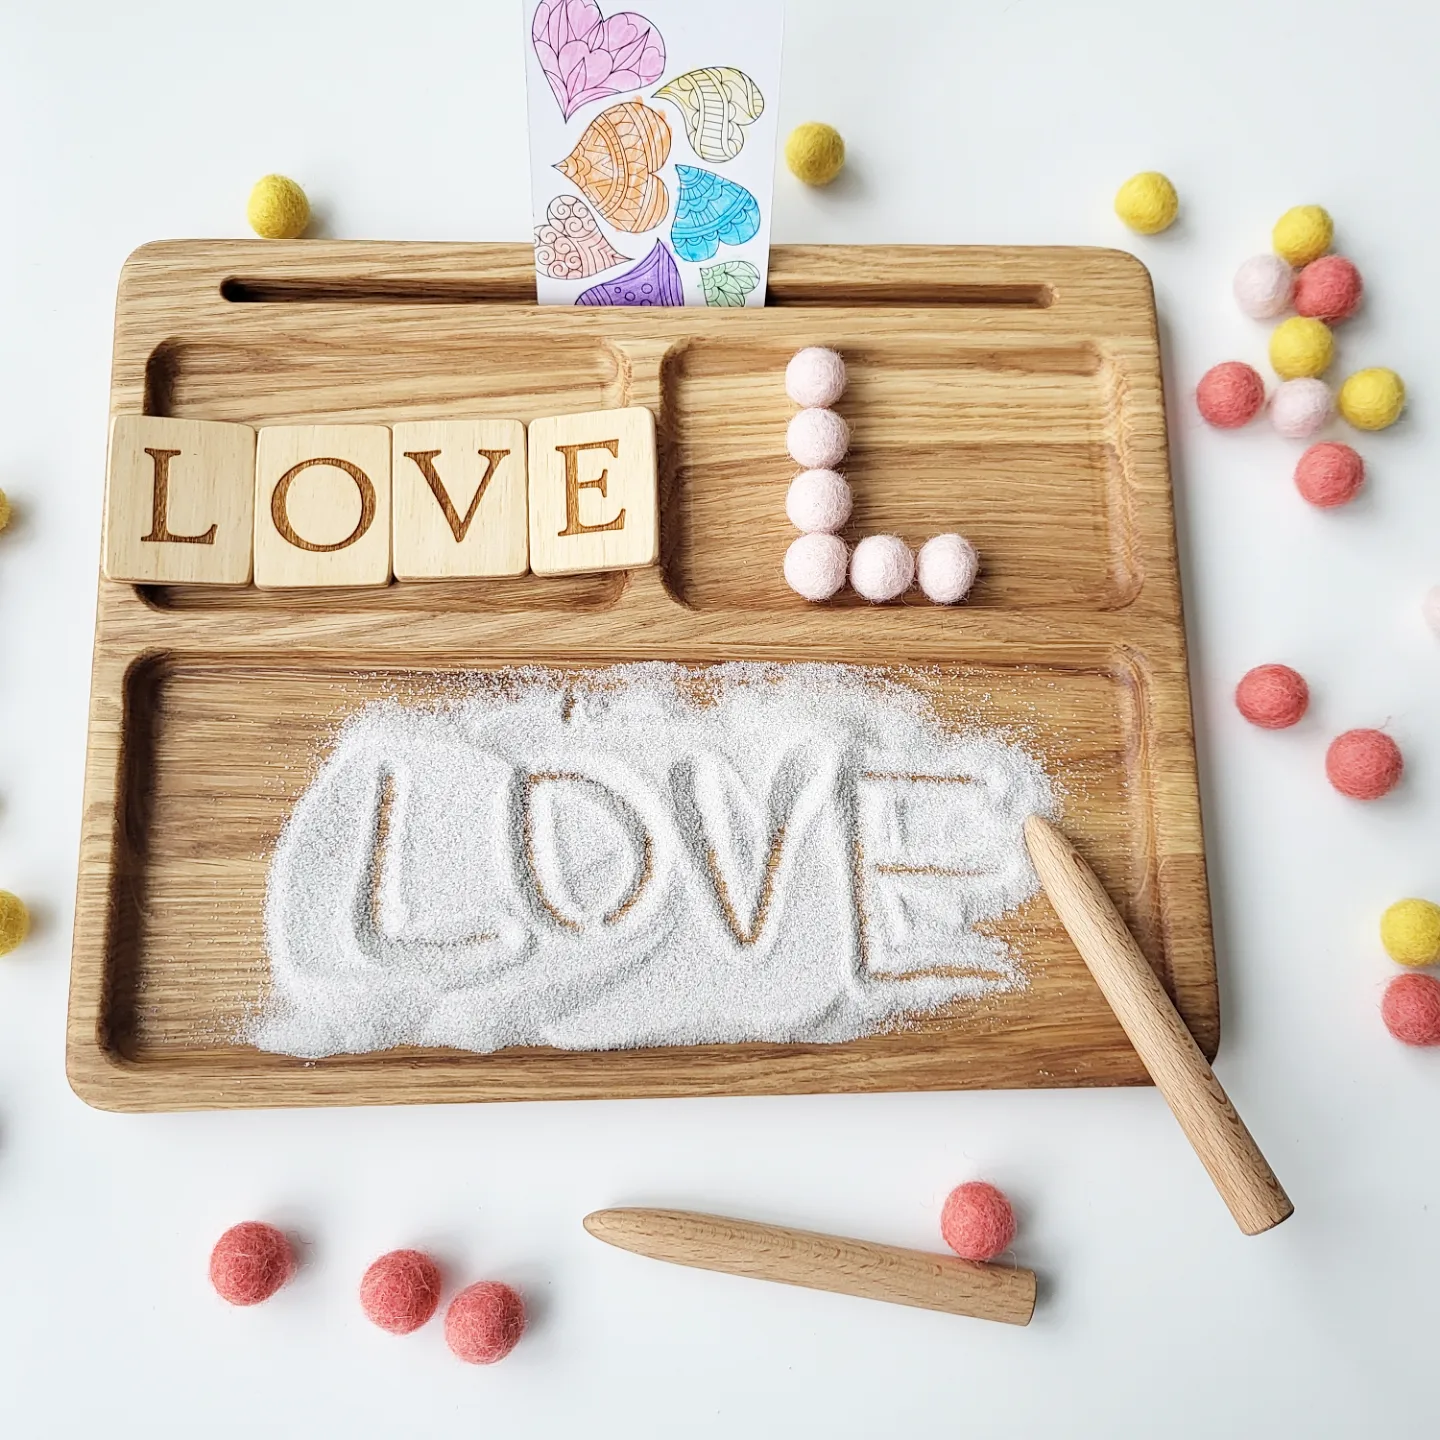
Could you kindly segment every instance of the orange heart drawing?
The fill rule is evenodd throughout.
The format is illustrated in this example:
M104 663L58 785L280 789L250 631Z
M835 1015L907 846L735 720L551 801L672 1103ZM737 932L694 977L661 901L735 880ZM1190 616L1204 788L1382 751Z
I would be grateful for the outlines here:
M580 190L602 217L616 228L631 233L642 233L659 225L669 213L669 193L658 172L668 158L671 145L671 127L663 115L635 99L606 109L589 125L571 153L554 166Z

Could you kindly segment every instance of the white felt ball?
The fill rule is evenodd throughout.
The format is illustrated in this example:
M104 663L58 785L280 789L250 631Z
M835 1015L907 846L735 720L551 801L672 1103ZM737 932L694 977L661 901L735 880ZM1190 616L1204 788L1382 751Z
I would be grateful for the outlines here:
M1290 308L1295 286L1295 272L1280 255L1269 253L1254 256L1240 266L1234 278L1233 287L1236 300L1244 314L1256 319L1276 318Z
M892 600L903 594L913 582L915 573L915 557L906 543L895 535L871 535L861 540L852 555L850 566L850 583L863 598L878 603Z
M829 409L812 407L800 410L790 421L787 432L787 449L792 458L804 468L832 468L844 457L849 445L849 428L841 416Z
M1334 398L1329 386L1316 378L1299 378L1286 381L1275 390L1270 407L1272 424L1281 435L1295 439L1309 438L1323 428L1333 414Z
M979 572L979 559L973 545L960 534L950 533L933 536L919 550L916 562L917 577L921 590L934 603L946 605L956 604L967 596Z
M840 590L845 580L848 559L846 546L834 534L812 533L799 536L787 549L784 561L784 576L790 588L807 600L816 602L827 600Z
M847 378L845 362L837 352L823 347L807 347L797 352L787 365L785 381L787 394L796 404L807 407L831 407L839 400L845 389Z
M786 513L792 524L803 532L835 532L842 528L852 512L852 496L850 487L841 475L829 469L810 469L801 472L792 480L786 499Z

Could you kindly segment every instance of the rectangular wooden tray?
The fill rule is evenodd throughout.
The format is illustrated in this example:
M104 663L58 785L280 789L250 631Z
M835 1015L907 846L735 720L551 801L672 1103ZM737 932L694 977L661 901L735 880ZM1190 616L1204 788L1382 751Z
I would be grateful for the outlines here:
M997 929L1026 954L1029 988L931 1016L914 1029L834 1046L734 1045L595 1053L402 1050L308 1062L257 1051L232 1039L267 982L261 915L270 850L339 721L379 694L425 694L458 672L521 662L577 668L628 660L827 660L922 668L942 714L1021 728L1065 794L1065 825L1112 891L1206 1053L1215 1053L1218 1020L1153 299L1145 268L1118 251L786 246L774 251L768 308L751 310L536 308L529 248L510 245L224 242L149 244L128 260L118 291L112 410L261 424L540 415L641 404L658 416L662 504L660 568L628 574L396 584L384 589L293 592L100 584L67 1050L70 1082L88 1103L115 1110L1144 1083L1144 1071L1042 898ZM963 529L983 552L985 571L967 606L804 604L784 587L786 359L809 343L833 345L849 360L856 534L892 529L916 544L937 530Z

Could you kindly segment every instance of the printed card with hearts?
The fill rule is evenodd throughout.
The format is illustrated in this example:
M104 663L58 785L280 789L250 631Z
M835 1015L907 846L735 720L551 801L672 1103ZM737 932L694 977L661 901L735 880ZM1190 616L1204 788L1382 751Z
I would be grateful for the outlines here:
M607 0L528 0L524 0L527 85L538 299L540 303L589 306L700 305L733 307L764 304L768 263L785 0Z

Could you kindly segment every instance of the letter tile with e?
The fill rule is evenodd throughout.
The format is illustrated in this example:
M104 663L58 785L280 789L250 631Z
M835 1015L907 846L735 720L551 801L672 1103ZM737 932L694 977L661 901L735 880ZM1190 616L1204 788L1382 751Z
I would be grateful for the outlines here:
M530 566L537 576L635 568L656 564L659 545L655 422L652 413L644 406L535 419L528 429L529 481Z

